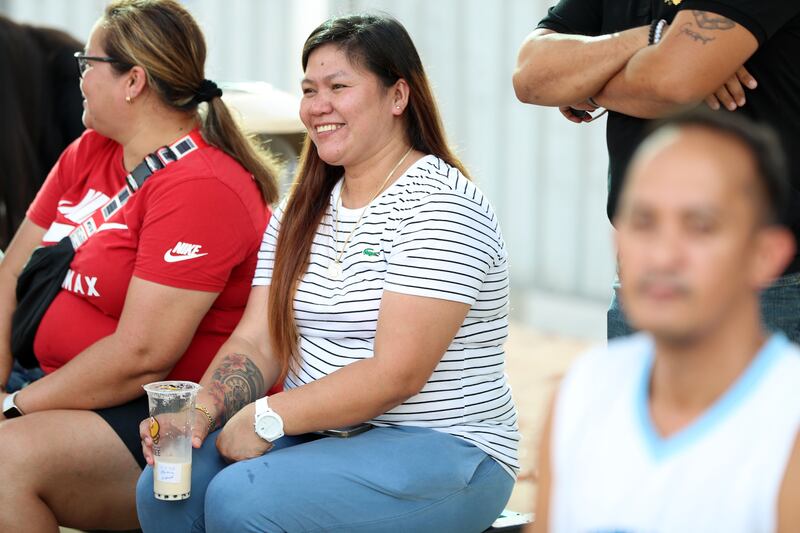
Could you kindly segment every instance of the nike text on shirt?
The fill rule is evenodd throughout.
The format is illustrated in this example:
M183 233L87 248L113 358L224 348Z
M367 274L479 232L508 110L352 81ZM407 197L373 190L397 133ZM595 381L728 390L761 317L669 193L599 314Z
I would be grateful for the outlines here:
M164 255L164 261L170 263L193 259L207 255L207 253L200 253L202 245L180 242L179 240L173 248L166 251Z

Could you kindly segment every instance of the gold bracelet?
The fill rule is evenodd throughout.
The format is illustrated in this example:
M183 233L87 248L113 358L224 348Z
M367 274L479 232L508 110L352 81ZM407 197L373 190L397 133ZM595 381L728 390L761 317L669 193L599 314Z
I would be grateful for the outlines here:
M204 405L196 404L195 408L203 413L207 417L208 421L208 433L211 433L214 427L215 423L214 417L210 413L208 409Z

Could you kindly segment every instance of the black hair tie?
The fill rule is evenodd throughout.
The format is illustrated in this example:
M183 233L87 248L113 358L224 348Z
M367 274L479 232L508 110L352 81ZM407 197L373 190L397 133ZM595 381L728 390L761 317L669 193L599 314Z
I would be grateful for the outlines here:
M217 97L222 97L223 91L212 81L205 78L202 82L193 99L195 103L208 102Z

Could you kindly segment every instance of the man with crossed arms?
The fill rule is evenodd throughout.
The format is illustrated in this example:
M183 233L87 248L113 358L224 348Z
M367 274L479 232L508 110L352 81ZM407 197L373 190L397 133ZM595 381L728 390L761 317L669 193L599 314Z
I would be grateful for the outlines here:
M800 236L800 31L800 1L789 0L560 0L522 44L513 82L517 96L523 102L559 108L568 119L578 123L592 120L589 115L580 116L582 111L590 113L601 107L608 109L607 138L609 154L609 191L607 207L609 218L613 218L624 173L650 119L669 116L704 102L713 109L731 110L772 126L778 133L789 158L791 202L795 215L788 223L796 237ZM760 296L765 321L771 329L783 330L793 341L800 341L800 256L795 256L779 279ZM608 316L608 338L632 332L616 299L617 284Z

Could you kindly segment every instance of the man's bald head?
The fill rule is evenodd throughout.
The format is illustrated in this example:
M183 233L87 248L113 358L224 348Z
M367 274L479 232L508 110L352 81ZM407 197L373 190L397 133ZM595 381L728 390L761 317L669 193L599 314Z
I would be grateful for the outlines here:
M633 157L626 179L634 174L634 167L669 143L676 142L677 137L688 138L690 142L697 142L698 148L713 151L716 146L720 151L714 155L716 163L725 168L725 174L741 183L749 197L755 202L759 214L758 221L767 224L786 225L791 215L789 211L792 189L789 183L787 163L777 135L770 129L728 112L693 112L662 122L640 146ZM624 203L625 185L620 196L620 203Z

